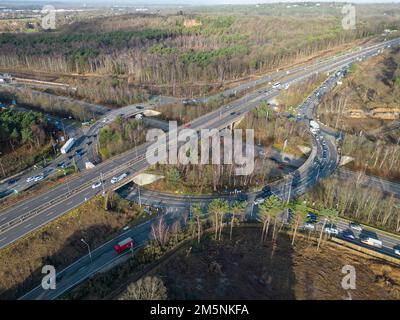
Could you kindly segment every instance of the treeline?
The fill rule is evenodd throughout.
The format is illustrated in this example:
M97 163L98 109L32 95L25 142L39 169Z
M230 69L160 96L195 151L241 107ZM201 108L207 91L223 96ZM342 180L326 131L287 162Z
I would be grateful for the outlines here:
M386 25L383 17L366 20L353 31L344 31L341 27L341 21L337 17L328 15L323 18L317 17L275 16L271 17L259 16L194 16L198 24L192 27L185 26L184 21L194 17L172 16L165 17L157 16L137 17L119 21L116 17L93 22L97 29L79 33L79 28L70 28L58 33L45 33L25 35L0 34L0 67L7 68L11 66L17 69L58 73L88 73L129 76L135 84L158 85L169 85L170 90L175 86L202 81L223 81L240 78L254 72L263 72L275 69L283 64L307 57L317 52L372 35L381 33Z
M28 144L30 148L43 146L48 140L49 136L46 132L50 128L43 114L38 112L28 111L30 112L19 112L12 110L3 110L0 114L0 141L1 149L3 153L10 149L14 150L18 147L24 144Z
M394 232L400 232L400 217L399 200L393 196L387 195L378 190L371 189L371 187L366 187L355 181L345 181L334 178L329 178L320 183L308 194L304 198L316 203L318 207L332 207L336 208L341 216L346 218Z
M278 173L272 174L273 169L277 166L272 160L256 158L254 165L254 171L248 175L242 176L235 176L235 170L236 166L231 164L220 164L222 165L210 164L172 165L161 165L157 164L154 168L151 168L150 172L163 175L165 178L153 183L150 187L151 189L166 192L172 190L176 190L183 193L192 194L209 194L217 192L231 192L235 189L248 190L259 190L268 183L277 178Z
M59 96L35 90L25 87L20 87L8 86L6 87L1 87L0 95L6 99L15 99L19 105L26 105L33 109L62 117L67 117L71 116L75 119L82 121L86 121L90 119L99 117L107 111L107 108L100 106L68 98L68 97Z
M387 178L393 181L398 181L400 178L400 137L398 136L396 141L393 144L383 140L370 141L366 136L357 136L346 134L344 140L342 151L343 155L351 157L355 159L347 165L348 167L374 175Z
M51 132L56 130L52 125L48 123L46 119L42 113L30 111L28 112L18 112L14 110L1 110L0 115L0 177L6 177L32 166L34 164L54 155L55 151L52 145L54 142Z

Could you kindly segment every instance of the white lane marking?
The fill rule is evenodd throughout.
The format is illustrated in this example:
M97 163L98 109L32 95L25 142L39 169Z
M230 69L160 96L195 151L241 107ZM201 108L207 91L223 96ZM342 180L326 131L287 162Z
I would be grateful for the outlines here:
M1 239L0 238L0 242L2 242L8 238L6 237L5 237Z
M49 216L55 213L53 212L48 212L50 213L46 214L46 216Z
M67 203L68 206L72 204L74 202L72 201L71 201Z
M42 199L46 200L50 197L48 196L46 196Z
M24 229L26 229L30 227L31 226L33 225L31 224L29 224L25 226Z
M24 209L24 210L28 208L30 206L26 206L22 208Z

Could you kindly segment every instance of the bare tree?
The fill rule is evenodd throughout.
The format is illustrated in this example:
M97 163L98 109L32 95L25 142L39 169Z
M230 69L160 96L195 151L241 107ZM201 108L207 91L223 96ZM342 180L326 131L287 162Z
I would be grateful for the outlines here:
M169 228L166 224L163 217L161 217L157 222L152 225L151 230L151 234L152 238L156 241L159 246L163 247L167 243L169 236Z
M130 284L127 289L121 296L119 300L167 300L167 290L163 282L159 277L153 276L148 276L143 279L139 279L139 280L135 282Z

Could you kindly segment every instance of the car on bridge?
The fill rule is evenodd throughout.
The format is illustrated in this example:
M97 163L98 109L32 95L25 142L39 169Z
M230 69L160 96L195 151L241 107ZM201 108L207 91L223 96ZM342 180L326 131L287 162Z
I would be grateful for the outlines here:
M92 185L92 189L95 189L101 186L103 184L99 181L93 184Z
M120 175L112 178L111 180L111 184L114 184L122 180L129 175L126 173L124 173Z

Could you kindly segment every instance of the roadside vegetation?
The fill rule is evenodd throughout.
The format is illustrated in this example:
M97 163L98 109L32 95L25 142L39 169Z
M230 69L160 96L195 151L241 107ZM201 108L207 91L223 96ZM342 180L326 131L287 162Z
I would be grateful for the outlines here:
M90 104L83 101L73 100L60 96L49 94L36 90L31 90L30 88L24 87L0 86L0 94L3 99L14 100L20 105L28 107L31 109L65 118L71 117L81 121L87 121L102 115L107 109L103 107Z
M115 194L109 194L107 204L107 210L105 210L105 203L102 197L95 198L60 218L59 218L4 249L0 250L0 298L5 299L15 299L39 284L42 278L41 269L44 264L52 264L59 271L82 256L87 254L87 247L79 240L83 238L89 243L92 250L114 237L127 225L138 223L144 217L144 213L137 205L129 203Z
M292 245L292 238L285 232L280 231L276 238L271 239L271 230L268 239L260 241L260 234L264 234L259 226L245 225L235 228L232 235L227 228L223 230L221 240L210 230L201 235L201 242L195 237L182 237L171 228L165 227L164 232L170 230L164 246L156 240L151 241L147 246L137 251L133 257L107 271L97 274L62 297L64 299L118 299L122 300L165 299L219 299L223 298L238 299L347 299L347 295L340 285L342 278L341 268L346 264L355 264L358 276L357 290L352 291L353 298L364 299L398 299L400 295L400 278L399 269L395 266L324 240L323 250L316 251L315 247L304 234L299 235L295 246ZM194 215L192 224L189 220L189 232L191 224L196 228L196 219ZM175 242L177 235L180 245ZM171 246L170 241L176 245Z
M318 109L321 121L331 127L345 132L344 140L342 144L342 154L355 158L345 166L351 169L360 171L397 182L400 178L400 130L398 125L400 110L399 106L400 98L400 53L399 49L392 48L371 59L353 65L349 75L343 80L343 84L336 87L324 100L322 104Z
M6 177L32 166L37 162L52 156L56 153L53 147L56 143L53 134L56 130L52 125L48 123L44 115L39 112L20 112L10 109L0 109L0 178Z
M218 192L230 192L237 188L247 191L252 190L259 190L267 184L282 177L282 172L278 170L278 164L270 158L272 151L287 153L301 157L304 155L298 146L310 146L308 129L305 125L298 123L292 118L287 118L284 113L279 113L266 102L262 102L259 106L243 116L243 118L238 124L237 128L243 130L250 129L254 130L255 156L254 171L246 176L235 176L234 171L236 166L231 164L207 164L171 165L157 164L147 170L152 173L161 175L165 177L146 187L152 190L167 192L173 189L175 193L196 194L208 194ZM174 114L180 119L185 119L188 113L190 118L193 114L189 111L183 115ZM223 145L221 141L221 150L223 150ZM243 137L243 143L247 142Z
M310 203L315 203L316 208L333 207L337 209L341 217L361 223L379 228L391 232L400 233L400 200L394 196L361 184L363 177L361 175L355 179L345 181L333 177L323 180L309 193L302 197Z
M147 127L142 120L136 119L125 119L119 116L112 122L112 123L102 128L99 133L99 153L103 160L107 159L137 146L146 142L146 129Z

